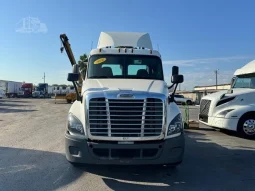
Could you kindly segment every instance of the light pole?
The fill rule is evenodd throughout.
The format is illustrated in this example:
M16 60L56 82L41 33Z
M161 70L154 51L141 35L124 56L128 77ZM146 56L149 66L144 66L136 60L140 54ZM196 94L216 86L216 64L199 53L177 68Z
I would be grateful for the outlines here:
M218 79L218 71L219 69L215 70L214 72L216 76L216 89L217 91Z
M44 71L44 75L42 79L44 79L44 84L45 82L45 73Z

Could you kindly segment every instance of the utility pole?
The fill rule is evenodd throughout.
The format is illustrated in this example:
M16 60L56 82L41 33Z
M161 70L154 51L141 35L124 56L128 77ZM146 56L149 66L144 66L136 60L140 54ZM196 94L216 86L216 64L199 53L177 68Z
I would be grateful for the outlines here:
M216 89L217 91L218 79L218 69L214 71L214 72L216 76Z
M93 40L91 43L91 51L93 47Z
M44 77L43 75L44 82L45 84L45 71L44 73Z

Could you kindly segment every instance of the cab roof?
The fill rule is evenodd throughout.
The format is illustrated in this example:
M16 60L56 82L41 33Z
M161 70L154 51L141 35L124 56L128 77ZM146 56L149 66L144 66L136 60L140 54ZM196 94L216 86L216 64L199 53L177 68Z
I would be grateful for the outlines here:
M253 60L241 68L236 70L234 74L236 76L250 74L255 74L255 60Z
M150 37L151 36L147 33L131 32L101 32L99 38L97 48L112 47L125 47L134 48L141 47L153 50L152 43Z

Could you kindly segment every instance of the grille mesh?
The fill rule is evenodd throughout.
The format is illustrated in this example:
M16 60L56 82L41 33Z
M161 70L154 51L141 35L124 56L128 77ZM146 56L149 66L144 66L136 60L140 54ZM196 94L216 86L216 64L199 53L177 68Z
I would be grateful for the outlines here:
M96 98L92 98L89 103L89 115L90 131L91 135L96 136L124 137L141 137L158 136L161 134L163 122L163 102L159 99L154 98L150 98L138 100L114 99Z
M202 99L200 105L200 114L204 115L208 115L210 107L211 101L211 100Z

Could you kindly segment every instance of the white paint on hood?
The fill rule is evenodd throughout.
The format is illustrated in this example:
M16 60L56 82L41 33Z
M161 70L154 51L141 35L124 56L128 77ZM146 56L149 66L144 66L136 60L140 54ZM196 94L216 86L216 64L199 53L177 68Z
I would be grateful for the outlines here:
M165 95L167 95L168 94L167 83L163 81L159 80L139 79L88 79L83 82L83 94L87 91L117 91L124 90L141 91L153 93L161 93Z

